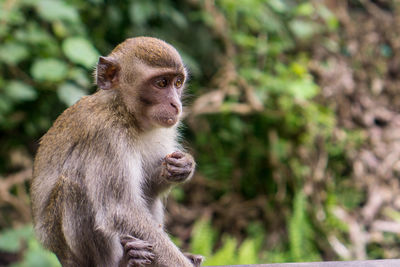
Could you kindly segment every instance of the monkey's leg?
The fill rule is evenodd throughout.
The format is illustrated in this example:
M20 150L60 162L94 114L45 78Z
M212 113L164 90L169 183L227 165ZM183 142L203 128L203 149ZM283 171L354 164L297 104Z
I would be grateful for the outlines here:
M194 267L200 267L203 261L204 261L204 257L201 255L197 255L189 253L184 253L185 256L193 263Z
M149 210L139 205L132 205L131 202L125 203L120 201L117 207L108 209L112 211L117 210L117 213L113 212L106 213L106 217L99 226L104 229L116 229L117 230L116 234L123 238L128 232L133 236L146 241L153 245L154 261L151 266L164 267L193 267L193 265L188 258L185 257L173 243L168 236L154 219ZM137 198L133 203L140 203L141 199ZM123 216L121 215L131 214L131 217ZM109 203L107 207L111 206L113 204ZM112 225L107 223L112 222Z
M129 235L126 235L121 238L121 243L124 249L124 255L122 260L119 266L138 266L147 265L151 264L154 260L155 255L153 253L153 247L150 243L140 239L134 237Z
M47 204L42 213L39 213L38 217L35 222L36 232L40 234L43 245L48 249L55 253L62 266L67 267L72 267L87 266L88 263L75 255L68 245L64 231L65 221L63 215L66 205L64 193L69 189L71 192L71 198L73 199L77 196L76 191L78 191L75 186L69 187L70 181L61 175L49 194Z
M64 197L63 198L62 233L68 246L68 251L70 251L76 264L73 262L64 266L107 267L116 267L123 253L119 238L101 229L96 229L92 219L93 208L83 187L74 180L62 177Z
M190 154L179 151L177 151L168 155L164 158L164 162L162 164L161 177L162 177L171 182L182 182L186 180L191 178L195 167L195 163L193 158Z

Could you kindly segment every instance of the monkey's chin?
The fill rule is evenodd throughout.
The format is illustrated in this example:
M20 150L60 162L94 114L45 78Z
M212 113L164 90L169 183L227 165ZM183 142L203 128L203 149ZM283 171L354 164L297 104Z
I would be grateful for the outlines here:
M157 123L158 124L162 127L169 128L175 125L178 121L178 117L164 117L162 118L158 118Z

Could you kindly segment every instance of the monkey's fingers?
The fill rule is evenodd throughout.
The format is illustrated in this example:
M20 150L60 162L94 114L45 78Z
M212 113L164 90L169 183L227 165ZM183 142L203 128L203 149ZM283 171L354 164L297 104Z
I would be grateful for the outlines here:
M179 167L193 166L193 160L190 160L192 159L186 157L178 159L170 157L165 158L165 160L168 164L170 164Z
M180 151L176 151L172 153L167 155L166 158L174 158L178 159L184 157L185 155L185 153Z
M177 167L172 165L166 164L166 167L163 169L162 173L162 177L163 177L169 181L172 182L182 182L186 180L189 176L193 169L194 168L188 167L189 168Z
M127 254L130 257L128 258L139 259L144 259L153 261L155 257L155 255L151 252L142 250L138 250L132 249L133 250L129 250Z
M124 245L129 242L146 242L146 241L136 238L130 235L124 235L120 237L120 241L122 245Z
M125 253L129 253L127 252L131 250L144 251L151 251L153 250L153 246L152 245L148 243L143 241L139 242L133 241L134 242L129 242L124 245L124 249Z
M188 176L188 174L177 174L173 175L168 173L168 174L164 176L167 180L171 182L178 183L185 181Z
M151 264L154 260L155 256L152 251L153 251L153 247L149 242L134 237L129 235L121 237L121 243L124 247L124 253L128 259L128 266L140 266L147 265Z
M127 266L130 267L139 267L145 265L149 265L153 262L151 260L145 259L130 259Z
M120 241L124 248L125 253L132 249L141 250L145 250L152 251L153 247L149 242L139 239L129 235L122 236Z
M167 164L166 167L167 171L172 175L174 176L179 175L177 176L184 175L188 175L190 174L192 170L192 166L191 165L187 165L183 167L178 167L173 165Z
M123 243L123 245L128 242L132 240L134 240L138 239L132 236L127 234L128 235L124 235L120 237L120 241L122 245Z
M196 255L189 253L184 253L185 256L192 262L195 267L197 267L201 266L201 264L204 260L204 256L200 255Z

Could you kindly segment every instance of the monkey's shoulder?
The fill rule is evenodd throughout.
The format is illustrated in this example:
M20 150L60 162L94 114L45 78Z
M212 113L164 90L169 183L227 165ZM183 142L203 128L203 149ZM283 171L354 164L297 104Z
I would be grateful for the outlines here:
M48 131L47 135L55 135L59 136L66 135L71 138L75 136L81 138L97 131L100 129L109 129L118 130L119 126L124 126L125 121L121 118L115 115L116 111L113 110L112 106L112 102L110 99L106 99L97 93L83 97L76 103L67 109L57 118L52 127Z
M41 139L39 148L36 159L47 158L47 155L52 155L53 161L62 160L68 157L74 151L87 152L88 148L95 154L97 150L101 150L105 147L109 147L116 143L120 140L127 137L127 131L124 127L123 123L118 121L111 112L105 101L99 101L98 97L94 94L83 98L75 104L67 109L59 116L45 135Z

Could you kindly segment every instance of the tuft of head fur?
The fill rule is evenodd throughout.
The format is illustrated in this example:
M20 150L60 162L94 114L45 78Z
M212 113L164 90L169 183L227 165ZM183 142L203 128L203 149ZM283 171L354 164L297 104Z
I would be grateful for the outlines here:
M119 58L124 57L128 57L132 56L146 64L151 67L172 68L179 68L183 66L182 60L178 52L174 47L163 41L159 39L151 37L136 37L127 39L116 47L110 54L109 56Z
M103 58L113 64L123 72L123 78L120 82L132 83L137 75L136 71L138 65L142 64L151 68L164 68L173 69L187 74L187 72L178 51L174 47L162 40L151 37L135 37L127 39L112 50L112 52L106 57L100 57L99 61L93 74L94 78L94 83L98 85L99 69L100 60Z

